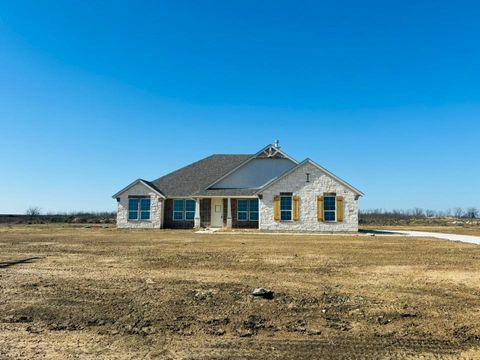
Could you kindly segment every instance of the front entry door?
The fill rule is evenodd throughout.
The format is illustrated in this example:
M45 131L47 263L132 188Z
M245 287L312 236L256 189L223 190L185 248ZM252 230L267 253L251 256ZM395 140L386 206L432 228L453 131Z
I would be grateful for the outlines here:
M211 201L211 227L223 227L223 199L221 198L212 198Z

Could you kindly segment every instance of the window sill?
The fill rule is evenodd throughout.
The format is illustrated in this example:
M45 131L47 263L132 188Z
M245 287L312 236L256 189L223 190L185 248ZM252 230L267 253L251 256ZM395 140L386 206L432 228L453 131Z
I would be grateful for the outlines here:
M152 222L152 220L132 220L130 219L126 221L134 223L141 223L139 222L145 223Z

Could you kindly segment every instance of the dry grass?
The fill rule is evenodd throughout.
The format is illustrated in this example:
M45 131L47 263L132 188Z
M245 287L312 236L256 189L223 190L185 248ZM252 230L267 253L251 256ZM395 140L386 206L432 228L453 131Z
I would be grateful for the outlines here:
M240 359L250 358L289 359L350 358L480 358L478 347L480 339L480 247L433 239L354 236L295 236L255 235L250 233L202 235L186 231L119 231L113 228L58 226L34 226L0 227L0 358L93 358ZM255 287L268 287L276 292L273 300L252 299L250 292Z

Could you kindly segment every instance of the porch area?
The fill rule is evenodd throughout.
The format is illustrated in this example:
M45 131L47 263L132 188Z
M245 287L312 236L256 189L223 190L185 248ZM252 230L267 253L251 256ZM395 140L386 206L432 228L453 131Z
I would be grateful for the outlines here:
M244 198L222 197L202 197L204 198L172 199L166 199L164 211L164 228L184 229L201 228L247 228L258 229L259 225L259 206L257 197Z

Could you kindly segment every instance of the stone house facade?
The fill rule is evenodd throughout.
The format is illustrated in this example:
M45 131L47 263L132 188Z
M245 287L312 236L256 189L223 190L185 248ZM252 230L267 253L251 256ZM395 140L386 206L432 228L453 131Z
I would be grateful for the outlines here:
M254 155L213 155L152 181L138 179L114 195L118 205L117 220L117 228L176 228L180 229L205 228L251 228L268 231L323 232L358 232L358 202L363 193L308 158L299 163L281 150L277 143L267 146Z

